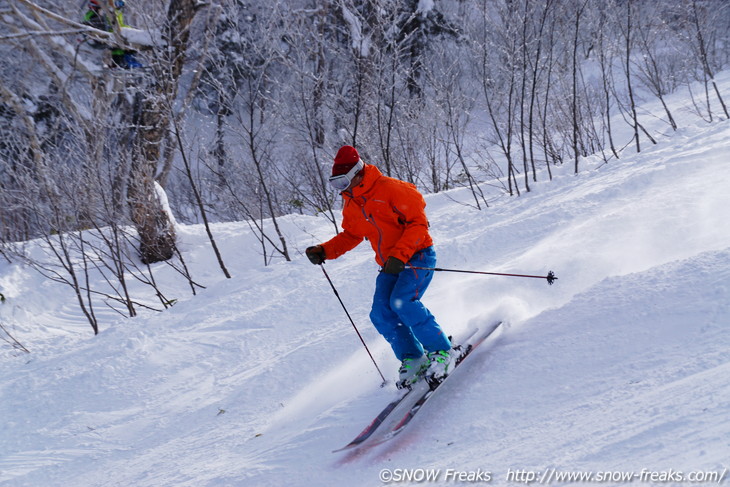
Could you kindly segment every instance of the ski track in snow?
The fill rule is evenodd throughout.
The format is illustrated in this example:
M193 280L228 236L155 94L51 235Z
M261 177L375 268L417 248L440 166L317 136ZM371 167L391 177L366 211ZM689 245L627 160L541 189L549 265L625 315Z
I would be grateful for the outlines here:
M473 203L465 189L427 196L429 217L441 267L545 275L552 269L559 278L551 287L544 280L438 273L424 299L448 333L458 337L472 326L501 319L508 323L496 339L477 350L460 371L461 379L446 383L401 435L371 450L331 454L352 439L396 393L392 383L398 363L367 319L376 267L367 243L326 267L379 366L391 381L385 387L320 270L305 261L303 249L332 235L332 225L320 217L290 216L281 219L295 262L262 266L254 236L243 222L212 226L233 279L224 280L200 226L180 227L180 244L195 279L207 286L195 296L167 266L156 267L156 280L178 304L162 313L143 310L131 320L97 304L102 333L95 338L67 288L43 280L27 268L0 262L0 289L8 300L0 306L0 319L33 353L24 355L0 341L0 486L374 486L382 468L492 471L492 485L511 485L508 470L554 468L565 471L724 470L730 454L730 360L730 228L726 216L730 203L730 124L723 122L687 125L637 154L624 151L622 158L604 165L598 157L586 159L578 176L569 165L554 168L554 180L532 183L532 191L517 198L497 197L482 212L456 202Z

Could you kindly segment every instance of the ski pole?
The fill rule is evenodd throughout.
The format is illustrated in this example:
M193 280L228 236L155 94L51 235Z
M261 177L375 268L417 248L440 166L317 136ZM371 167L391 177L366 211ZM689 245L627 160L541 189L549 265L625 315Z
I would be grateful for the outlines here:
M552 285L554 281L558 279L551 270L546 276L529 275L519 274L501 273L491 272L475 271L465 270L449 269L439 268L430 268L407 265L405 268L436 271L454 272L487 275L506 276L530 278L546 279L549 285Z
M377 364L371 353L358 329L355 324L348 311L332 281L326 271L323 264L319 264L322 270L333 291L340 303L362 344L366 350L371 360L375 366L379 374L383 380L381 387L386 384L386 380L383 374Z

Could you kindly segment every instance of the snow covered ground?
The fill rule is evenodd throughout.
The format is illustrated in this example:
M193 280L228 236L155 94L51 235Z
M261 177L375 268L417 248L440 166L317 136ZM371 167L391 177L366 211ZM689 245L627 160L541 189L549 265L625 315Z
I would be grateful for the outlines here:
M399 438L365 452L331 453L351 440L396 393L394 386L379 387L381 381L321 271L303 258L303 248L330 237L333 227L322 218L291 216L282 223L296 259L264 267L253 235L245 223L214 225L215 235L233 279L223 278L201 226L182 226L178 235L193 277L207 287L194 297L185 282L161 265L155 277L176 305L164 313L146 312L131 320L100 308L102 332L95 338L66 288L40 279L32 270L0 260L0 320L32 353L24 354L0 341L0 486L375 486L383 484L489 485L563 484L567 473L594 475L571 484L636 485L715 485L728 482L730 462L730 176L730 121L704 123L679 110L684 101L676 96L673 106L685 119L677 133L664 129L657 145L644 144L640 155L627 148L620 159L603 165L598 157L583 160L581 174L574 175L570 164L554 169L555 180L533 184L533 191L518 198L497 196L483 212L467 206L472 196L462 189L426 197L440 267L544 275L552 269L560 279L551 287L544 280L438 273L424 299L447 331L457 337L474 324L506 320L499 337L478 350ZM398 364L367 320L376 267L367 244L362 246L326 267L382 370L393 379ZM720 89L730 91L730 77L725 75Z

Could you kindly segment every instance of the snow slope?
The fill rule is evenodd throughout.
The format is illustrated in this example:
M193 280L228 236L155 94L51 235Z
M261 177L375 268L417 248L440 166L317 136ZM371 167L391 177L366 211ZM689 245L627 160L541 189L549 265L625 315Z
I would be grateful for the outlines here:
M163 265L155 275L176 306L162 313L144 312L132 320L101 309L102 332L94 338L67 289L40 279L32 270L0 261L0 290L8 300L0 306L0 319L32 352L25 355L0 342L0 486L375 486L407 476L435 475L434 483L510 485L538 481L556 484L565 472L588 473L605 485L650 484L651 474L664 485L684 485L717 474L727 481L730 453L730 226L726 221L730 201L730 121L686 123L637 155L627 148L620 159L603 166L598 158L585 160L577 177L568 165L555 169L555 180L533 184L533 191L516 199L498 195L483 212L467 206L471 197L463 189L426 197L441 267L544 275L552 269L560 279L551 287L544 280L438 273L424 300L447 330L457 337L471 325L505 319L501 334L464 363L460 378L444 385L404 433L391 442L364 452L334 454L330 451L349 442L396 393L392 383L381 389L380 379L321 272L303 257L303 249L330 236L333 228L323 218L292 216L282 222L296 260L264 266L253 236L245 223L214 225L215 236L233 278L227 281L217 267L201 226L180 227L181 245L196 281L207 285L197 296ZM376 267L367 244L357 250L325 266L381 368L392 380L398 364L367 320ZM448 469L466 474L462 482L448 475Z

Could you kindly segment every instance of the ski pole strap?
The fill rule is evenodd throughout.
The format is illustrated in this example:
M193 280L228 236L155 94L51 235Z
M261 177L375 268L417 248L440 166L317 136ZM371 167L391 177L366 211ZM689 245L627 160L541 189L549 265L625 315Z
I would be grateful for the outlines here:
M466 273L485 275L508 276L515 277L531 278L546 279L549 285L552 285L554 281L558 279L551 270L546 276L530 275L519 274L503 273L491 272L477 271L453 269L435 268L422 267L407 265L406 268L421 270Z

